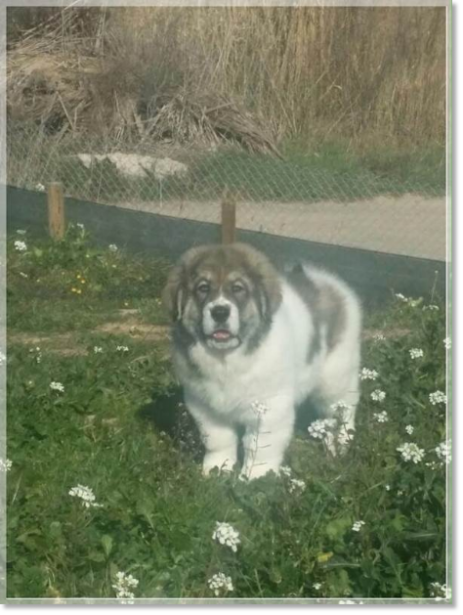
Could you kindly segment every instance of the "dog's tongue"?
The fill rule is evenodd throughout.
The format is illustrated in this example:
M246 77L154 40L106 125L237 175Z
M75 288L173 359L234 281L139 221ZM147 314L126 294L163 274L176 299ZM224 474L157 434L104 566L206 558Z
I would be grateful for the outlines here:
M213 338L217 340L228 340L231 336L230 332L225 330L218 330L213 333Z

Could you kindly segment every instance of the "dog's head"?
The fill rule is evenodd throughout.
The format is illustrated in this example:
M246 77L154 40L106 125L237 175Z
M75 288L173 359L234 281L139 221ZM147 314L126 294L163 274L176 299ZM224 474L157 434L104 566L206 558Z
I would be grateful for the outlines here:
M250 246L243 244L232 244L225 246L207 246L194 248L185 253L178 264L170 273L163 297L164 303L177 327L195 341L199 341L212 351L229 352L243 345L253 349L268 331L273 315L281 303L281 287L278 274L265 256Z

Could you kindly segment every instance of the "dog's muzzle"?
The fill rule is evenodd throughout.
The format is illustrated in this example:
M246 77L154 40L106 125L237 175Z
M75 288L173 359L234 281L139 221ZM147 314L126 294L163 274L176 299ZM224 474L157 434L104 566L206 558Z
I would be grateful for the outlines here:
M207 340L207 345L212 348L216 349L225 350L233 349L239 346L241 342L238 336L239 320L238 310L235 305L226 300L219 298L219 299L205 306L203 314L203 327Z

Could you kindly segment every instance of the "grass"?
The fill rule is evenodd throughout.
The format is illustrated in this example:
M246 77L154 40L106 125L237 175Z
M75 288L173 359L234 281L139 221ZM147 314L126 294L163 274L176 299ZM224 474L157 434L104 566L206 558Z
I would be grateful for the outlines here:
M137 598L186 598L215 597L207 582L218 571L231 578L233 591L219 590L219 596L247 598L430 598L442 594L431 585L446 583L446 465L440 463L435 448L447 438L445 404L430 404L429 394L445 390L444 305L438 311L398 299L387 311L367 316L367 330L385 333L385 340L365 339L362 364L379 372L377 381L364 380L356 437L345 457L331 458L322 441L309 438L306 429L297 433L286 457L293 477L305 482L304 489L293 489L291 478L270 476L248 484L238 480L236 475L203 477L200 470L201 446L173 379L159 298L167 263L89 247L84 229L72 228L64 242L57 244L28 240L25 252L14 249L19 235L9 237L8 308L8 457L13 463L8 475L8 597L115 598L116 573L123 571L140 581L132 591ZM241 542L236 553L211 539L217 521L230 523L239 533ZM405 442L415 442L425 454L418 464L405 461L396 449ZM80 484L92 489L99 507L87 507L68 491ZM370 399L373 389L385 390L386 398L381 404ZM423 358L411 360L410 348L423 348ZM379 424L374 414L386 410L389 421ZM63 384L63 393L50 388L51 381ZM366 522L357 533L351 528L358 520ZM412 436L405 432L407 424L415 427Z

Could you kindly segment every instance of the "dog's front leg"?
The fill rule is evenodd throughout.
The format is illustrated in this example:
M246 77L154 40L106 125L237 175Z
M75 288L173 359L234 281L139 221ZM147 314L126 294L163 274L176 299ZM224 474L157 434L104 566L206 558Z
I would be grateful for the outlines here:
M241 477L251 480L262 476L271 471L278 474L285 452L293 433L295 417L294 403L290 398L279 397L265 402L253 402L255 417L248 422L243 440L244 460Z
M220 471L231 471L237 460L238 437L234 428L226 424L219 423L213 419L208 411L190 400L186 400L186 405L196 422L198 426L206 451L203 461L203 474L208 475L212 469L216 468Z

